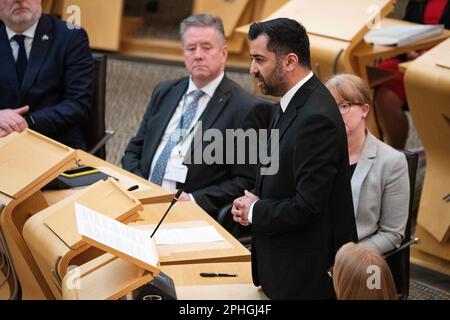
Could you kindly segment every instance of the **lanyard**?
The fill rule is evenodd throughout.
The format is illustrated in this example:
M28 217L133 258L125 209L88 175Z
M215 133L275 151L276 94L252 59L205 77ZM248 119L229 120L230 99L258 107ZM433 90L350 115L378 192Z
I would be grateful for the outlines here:
M196 122L191 128L187 134L182 136L181 133L183 129L182 128L183 123L184 119L184 111L186 102L186 98L185 96L183 103L182 113L181 118L178 127L179 131L180 129L180 134L179 139L177 145L182 145L188 137L192 134L194 130L197 126L203 119L205 115L207 107L205 107L205 108Z

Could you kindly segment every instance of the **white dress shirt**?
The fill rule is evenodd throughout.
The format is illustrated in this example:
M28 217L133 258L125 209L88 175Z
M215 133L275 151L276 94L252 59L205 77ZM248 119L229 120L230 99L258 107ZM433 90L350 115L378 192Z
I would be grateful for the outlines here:
M28 59L29 59L33 41L34 39L35 33L39 19L38 21L25 31L21 34L25 36L24 42L27 58ZM12 39L12 38L19 33L17 33L10 29L6 26L6 30L7 34L9 40L15 62L18 58L19 45L16 41Z
M179 125L183 113L183 109L187 106L192 98L189 94L197 89L201 89L205 94L200 98L196 113L189 128L187 128L187 132L191 132L181 143L174 147L168 162L169 163L173 160L181 158L184 159L190 148L195 132L195 130L190 131L194 126L198 126L199 119L205 110L207 105L217 89L224 76L222 72L219 76L210 82L203 88L197 88L191 78L189 81L189 85L187 90L180 101L169 123L168 124L153 158L149 175L150 178L157 161L165 146L175 130L179 129ZM168 190L176 190L176 186L177 182L166 178L166 175L162 181L162 187ZM191 200L195 200L192 196L191 194Z
M282 96L280 100L280 105L283 112L283 114L286 110L290 102L299 89L310 79L312 78L313 74L312 70L308 75L301 80L284 95ZM255 201L250 207L248 215L248 220L251 224L252 223L253 213L253 208L255 204L258 201Z

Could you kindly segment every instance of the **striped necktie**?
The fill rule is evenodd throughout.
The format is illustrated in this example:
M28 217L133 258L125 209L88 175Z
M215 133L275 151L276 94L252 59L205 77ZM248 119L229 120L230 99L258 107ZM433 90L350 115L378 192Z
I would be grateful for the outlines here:
M149 180L156 184L161 185L164 177L168 161L172 152L173 148L179 143L180 139L180 134L179 130L175 130L169 140L166 144L157 161L153 169ZM198 108L198 103L204 92L200 90L195 90L189 94L191 100L184 111L178 128L182 130L189 128L194 118Z

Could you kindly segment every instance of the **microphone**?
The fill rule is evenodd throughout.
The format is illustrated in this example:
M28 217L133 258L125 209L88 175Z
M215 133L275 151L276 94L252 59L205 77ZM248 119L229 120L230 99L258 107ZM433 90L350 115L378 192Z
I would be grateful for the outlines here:
M161 219L155 229L151 235L151 237L152 239L154 235L160 226L162 222L165 218L169 211L176 202L177 202L183 191L184 190L179 189L172 200L170 205Z

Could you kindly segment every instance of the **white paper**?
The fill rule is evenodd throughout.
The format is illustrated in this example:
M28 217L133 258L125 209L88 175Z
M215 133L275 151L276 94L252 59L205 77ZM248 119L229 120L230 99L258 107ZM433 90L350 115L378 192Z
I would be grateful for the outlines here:
M158 229L154 235L155 241L157 245L164 245L171 244L169 245L180 244L207 243L217 242L220 241L224 241L223 237L219 234L213 226L202 226L204 227L183 228Z
M394 26L372 30L365 35L364 39L367 43L371 43L381 45L403 46L412 43L417 42L421 40L438 35L443 32L443 25L398 25Z
M75 211L78 230L79 234L85 236L134 258L142 261L152 266L156 266L159 260L154 241L150 238L151 232L140 230L130 227L96 211L79 204L75 202Z

